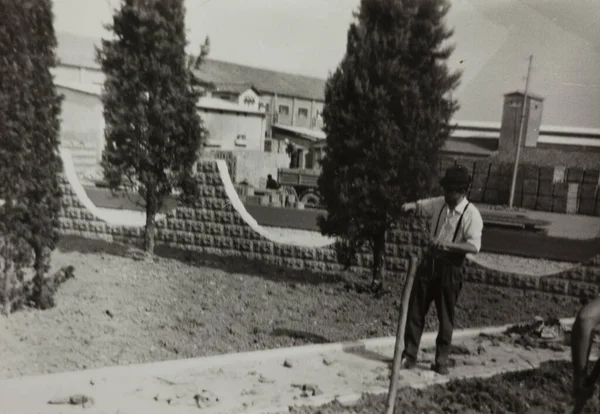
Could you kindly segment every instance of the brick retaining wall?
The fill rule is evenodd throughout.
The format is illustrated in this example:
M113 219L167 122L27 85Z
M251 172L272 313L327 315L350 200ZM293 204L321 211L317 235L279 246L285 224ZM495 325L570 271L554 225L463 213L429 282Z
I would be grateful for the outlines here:
M259 234L252 223L247 222L237 210L241 204L229 197L225 185L233 186L226 173L228 183L224 183L223 174L219 169L227 169L224 161L205 160L198 164L197 179L202 199L193 207L179 207L166 215L165 219L157 222L156 244L178 249L222 256L239 256L293 269L327 273L341 271L341 266L337 263L335 250L332 245L321 247L307 247L276 243ZM473 262L469 263L466 278L469 282L536 290L545 292L579 296L594 296L600 293L598 285L600 281L600 254L593 259L559 274L544 277L513 274L485 268ZM65 174L61 181L63 197L60 225L62 234L81 236L86 238L120 242L141 242L144 228L112 225L99 219L82 204ZM420 254L427 241L424 219L418 218L404 220L396 231L388 235L386 270L400 278L404 277L411 254ZM351 270L358 273L369 274L372 256L365 250L359 254Z

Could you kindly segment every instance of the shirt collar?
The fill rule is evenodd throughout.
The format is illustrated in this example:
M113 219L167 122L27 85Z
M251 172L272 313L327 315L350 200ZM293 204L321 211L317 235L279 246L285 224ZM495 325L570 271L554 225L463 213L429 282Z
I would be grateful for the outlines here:
M468 201L466 197L464 197L456 206L454 209L455 212L462 213L466 207L468 203Z

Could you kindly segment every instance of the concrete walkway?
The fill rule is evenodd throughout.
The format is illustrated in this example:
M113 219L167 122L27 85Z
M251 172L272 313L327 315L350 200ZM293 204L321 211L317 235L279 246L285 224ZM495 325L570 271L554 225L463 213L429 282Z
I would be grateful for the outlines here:
M350 403L357 400L362 392L387 393L395 338L380 338L349 344L333 344L297 347L186 360L171 361L142 365L132 365L0 381L0 413L12 414L105 413L117 414L134 413L280 413L289 412L290 405L320 405L336 399L343 403ZM460 377L486 377L502 372L534 368L544 361L570 359L568 347L559 345L554 349L524 349L478 336L483 330L456 331L454 343L464 352L454 356L456 364L449 377L442 377L427 369L434 355L429 348L434 345L435 334L424 334L420 368L414 371L401 371L401 386L422 387ZM82 394L94 398L94 404L88 407L48 404L49 400L66 398L75 394ZM487 328L484 333L494 334L503 332L507 327Z

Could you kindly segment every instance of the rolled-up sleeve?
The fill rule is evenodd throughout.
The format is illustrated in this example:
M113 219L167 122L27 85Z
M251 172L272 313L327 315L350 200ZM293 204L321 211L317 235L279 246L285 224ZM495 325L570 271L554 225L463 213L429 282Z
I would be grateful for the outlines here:
M416 203L417 207L416 212L419 215L430 217L434 214L434 211L438 210L444 203L444 196L439 196L441 197L436 197L418 200Z
M481 244L483 225L483 220L480 213L478 209L474 208L471 213L469 219L465 224L464 233L465 242L472 244L476 249L478 253L481 248Z

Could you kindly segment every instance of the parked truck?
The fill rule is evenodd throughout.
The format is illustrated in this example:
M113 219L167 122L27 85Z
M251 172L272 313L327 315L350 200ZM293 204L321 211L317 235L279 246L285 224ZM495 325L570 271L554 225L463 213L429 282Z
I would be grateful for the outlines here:
M320 197L318 192L317 181L320 174L320 169L279 168L278 171L278 183L282 186L289 186L294 188L298 196L298 200L303 203L306 207L315 208L320 207L321 205Z

